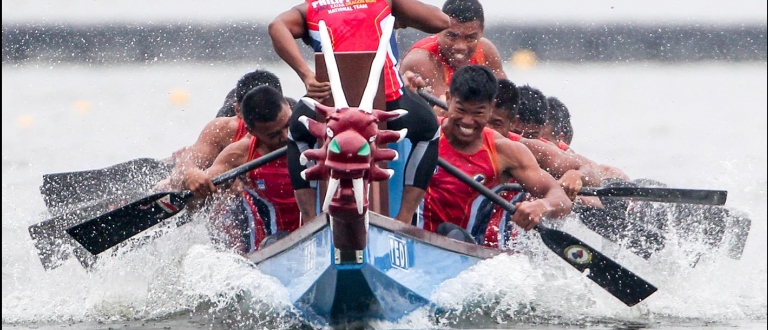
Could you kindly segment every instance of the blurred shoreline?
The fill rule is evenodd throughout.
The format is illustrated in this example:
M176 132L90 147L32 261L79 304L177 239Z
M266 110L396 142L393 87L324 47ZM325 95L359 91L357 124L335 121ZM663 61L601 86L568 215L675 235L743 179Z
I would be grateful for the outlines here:
M64 62L98 64L190 61L203 62L241 62L248 61L273 62L281 60L272 49L266 22L229 22L212 24L194 23L138 24L134 23L104 24L51 24L29 23L2 24L2 64L18 64L42 62L60 63ZM715 24L590 23L586 24L493 24L486 27L485 36L495 43L504 60L578 63L583 62L639 62L764 61L768 59L768 34L765 24L749 23ZM413 29L399 30L400 55L407 51L407 47L426 35ZM306 57L311 57L308 47L301 47Z
M679 0L673 1L657 0L635 1L598 0L584 1L560 0L529 1L524 3L505 0L480 0L484 7L486 23L490 26L496 24L509 24L549 26L579 24L610 23L687 24L765 24L768 10L768 4L762 0ZM232 0L221 1L199 0L114 0L104 1L82 0L52 1L48 0L3 0L2 5L2 24L35 22L49 24L101 24L132 23L142 24L174 22L190 24L232 22L268 22L282 12L304 1ZM419 0L427 4L441 7L446 0Z

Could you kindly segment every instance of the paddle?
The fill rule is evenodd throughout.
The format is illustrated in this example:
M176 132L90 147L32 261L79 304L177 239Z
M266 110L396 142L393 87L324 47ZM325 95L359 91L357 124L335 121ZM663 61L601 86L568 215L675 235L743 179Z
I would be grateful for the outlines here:
M127 191L147 191L156 183L170 174L172 165L155 159L147 158L140 158L100 169L82 171L47 174L43 176L43 184L39 187L47 207L52 214L61 214L78 207L72 207L75 205L98 200Z
M111 256L121 255L134 249L145 245L162 236L166 233L170 232L170 230L157 230L149 234L139 237L135 237L118 244L111 252ZM74 257L78 260L82 267L90 271L104 255L96 255L92 254L74 240L70 238L73 243L77 245L73 251ZM166 221L175 220L168 223L167 227L168 229L177 228L190 222L194 219L190 213L182 213Z
M144 196L147 192L134 192L129 195L123 196L112 196L89 204L85 206L30 226L28 230L38 252L38 256L45 270L49 271L63 265L65 261L74 256L84 268L89 269L94 265L98 257L90 253L67 234L66 229L72 226L121 206L128 202ZM140 242L131 242L129 248L140 246L162 235L166 231L160 231ZM193 218L181 216L172 225L178 227L189 222Z
M683 189L648 187L609 187L605 188L595 187L582 187L578 194L584 196L613 197L621 197L652 202L677 203L711 205L724 205L727 195L727 191L710 190ZM516 184L511 184L509 189L514 190L521 191L522 187Z
M691 189L669 188L647 187L611 187L607 188L591 187L583 187L578 194L586 196L613 197L620 197L652 202L673 203L698 204L707 205L724 205L727 198L727 191L717 190L703 190Z
M153 194L74 226L67 229L69 234L92 254L98 254L118 244L164 220L180 212L193 195L191 191L182 192L163 192ZM249 171L257 168L286 155L286 146L215 177L212 181L216 185L229 181Z
M127 203L146 194L147 193L143 192L132 192L124 195L116 196L110 196L87 204L78 208L33 225L29 226L28 230L35 246L38 251L38 255L45 270L51 270L56 268L61 265L74 254L82 262L81 255L90 255L65 232L67 228Z
M627 305L632 306L642 301L657 290L655 286L639 277L630 271L572 235L555 229L548 228L540 224L534 227L547 247L568 263L581 272L589 270L587 277ZM438 157L438 165L457 178L480 193L493 202L511 213L516 212L516 207L508 202L449 163Z
M417 92L429 105L433 106L437 106L445 110L448 110L447 104L442 100L427 92L426 92L421 88L417 90Z

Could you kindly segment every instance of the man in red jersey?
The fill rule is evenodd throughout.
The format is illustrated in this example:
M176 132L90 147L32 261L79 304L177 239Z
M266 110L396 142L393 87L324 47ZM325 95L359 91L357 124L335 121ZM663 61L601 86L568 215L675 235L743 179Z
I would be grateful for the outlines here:
M570 149L569 144L558 137L557 129L562 130L564 125L563 116L567 116L567 124L570 125L570 115L567 109L559 100L553 97L548 98L539 90L528 85L518 87L518 91L520 106L510 125L510 131L529 139L538 139L555 144L560 150L567 151ZM572 128L571 131L569 142L572 138Z
M510 80L503 78L497 78L498 86L498 90L495 101L493 110L488 123L488 127L498 132L503 135L507 135L511 131L512 123L516 115L520 96L516 85ZM519 141L518 136L509 135L515 141Z
M441 123L440 156L487 187L492 188L501 183L516 181L538 199L517 203L518 208L511 220L525 230L530 230L545 217L562 217L570 212L571 202L552 176L541 169L530 151L524 146L486 127L489 120L498 87L494 76L490 69L475 64L458 69L451 83L448 95L448 113ZM480 194L443 170L438 168L432 179L425 197L423 209L418 225L435 232L442 223L449 222L471 232L477 231L472 222L473 207Z
M371 0L361 4L341 1L307 0L280 15L269 24L269 31L275 50L282 59L293 68L305 84L308 96L322 101L330 95L330 83L319 83L303 58L294 39L302 39L316 51L321 51L319 32L319 21L326 22L335 52L376 51L378 47L383 21L393 15L396 19L399 28L412 27L430 33L435 33L449 27L449 18L437 8L412 0ZM392 35L383 75L386 97L386 110L404 109L408 111L407 115L387 123L387 129L393 130L408 129L407 138L414 144L406 165L401 208L396 218L405 223L410 223L419 203L422 199L437 161L437 141L439 126L429 105L415 93L404 87L404 83L396 68L398 52L396 48L395 34ZM315 190L299 175L306 167L299 162L300 153L316 144L316 140L297 119L302 116L315 119L316 114L301 101L292 114L288 153L288 159L292 182L303 217L310 219L316 216Z
M235 219L225 219L222 224L231 245L244 254L255 250L267 236L292 232L300 226L300 213L292 190L285 158L280 158L246 174L242 184L243 189L241 203L235 205L237 210L229 213ZM198 199L216 191L211 178L237 167L286 145L291 111L287 101L279 91L269 86L260 86L247 93L241 102L241 114L247 131L252 137L242 139L227 146L215 160L212 166L202 173L205 184L211 188L199 192ZM246 218L238 220L237 216Z
M442 11L449 16L451 24L449 28L437 34L423 39L414 44L410 50L404 55L399 71L409 77L410 73L417 74L419 78L410 80L416 88L424 87L431 93L438 97L443 97L448 89L455 70L468 65L483 65L491 69L497 78L506 78L502 65L500 54L494 45L487 39L483 37L484 25L484 15L483 8L478 0L447 0L443 6Z
M239 79L235 88L229 93L233 95L235 101L233 105L234 115L215 118L206 124L195 143L178 151L175 156L175 164L169 181L173 189L188 189L198 194L204 194L213 189L213 185L208 185L204 170L210 166L225 147L241 139L247 135L246 129L240 113L240 104L247 92L256 87L265 85L274 87L277 91L282 91L280 82L277 76L267 70L256 70L246 74Z
M556 144L540 136L547 131L544 127L548 111L547 99L539 90L526 85L521 87L513 88L514 84L504 79L499 79L499 92L497 96L494 111L489 126L501 134L508 136L511 140L521 142L534 154L540 166L558 180L570 198L574 200L582 186L602 186L602 180L618 178L628 180L626 174L611 166L597 163L581 155L572 152L566 143Z

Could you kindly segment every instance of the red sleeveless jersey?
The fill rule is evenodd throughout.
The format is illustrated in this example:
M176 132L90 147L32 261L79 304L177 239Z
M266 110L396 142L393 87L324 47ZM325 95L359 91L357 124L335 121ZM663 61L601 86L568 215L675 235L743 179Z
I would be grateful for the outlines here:
M450 83L455 70L441 54L439 50L439 46L437 41L438 35L432 35L417 42L412 46L409 52L414 49L422 49L427 51L441 61L444 75L444 80L446 85L450 86ZM482 46L479 42L476 51L470 59L469 62L470 65L485 65L486 60Z
M423 223L418 224L426 230L435 231L440 223L448 221L467 229L473 227L474 215L475 211L473 207L480 194L441 168L438 168L431 180L424 198L423 209ZM439 142L439 156L455 166L478 182L489 188L497 186L500 180L493 130L486 128L482 132L483 146L479 151L471 155L459 153L452 147L445 136L441 134Z
M290 180L286 158L282 157L246 174L244 197L253 212L256 223L256 229L255 246L258 246L265 236L273 234L279 231L295 231L300 225L300 213ZM258 141L257 137L252 137L247 161L253 160L261 156L257 149ZM256 207L261 204L261 208Z
M391 15L391 8L385 0L306 0L308 4L306 18L311 44L316 52L322 52L319 30L319 21L324 20L329 31L334 52L345 52L376 51L382 34L383 21ZM397 55L398 54L395 33L393 33L391 38L383 73L386 97L386 101L394 101L402 96L404 84L396 67L398 62Z
M232 140L232 143L236 142L240 140L248 134L248 132L245 126L244 121L240 118L238 118L238 127Z

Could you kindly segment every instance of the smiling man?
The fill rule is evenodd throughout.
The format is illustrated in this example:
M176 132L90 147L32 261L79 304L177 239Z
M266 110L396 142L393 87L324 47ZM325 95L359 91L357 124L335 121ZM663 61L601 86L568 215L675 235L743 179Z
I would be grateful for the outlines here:
M496 78L506 78L499 53L495 46L487 39L483 37L484 25L484 14L482 5L476 0L447 0L443 6L442 11L449 16L451 23L449 28L439 33L416 42L403 58L400 67L400 72L407 77L414 77L415 73L419 78L411 78L409 82L413 87L425 87L434 95L439 97L444 96L449 87L455 71L468 65L482 65L491 69Z
M504 136L486 126L490 118L498 88L496 79L488 68L475 64L458 69L447 94L448 106L446 117L441 119L442 133L439 140L439 156L490 189L502 183L519 182L536 200L519 202L517 211L512 217L512 221L525 230L530 230L545 217L559 217L570 213L571 202L554 178L539 167L535 157L527 147ZM438 169L430 182L419 219L418 226L428 230L442 232L439 227L445 223L451 223L473 233L486 232L486 228L476 228L473 217L480 194L442 169Z

